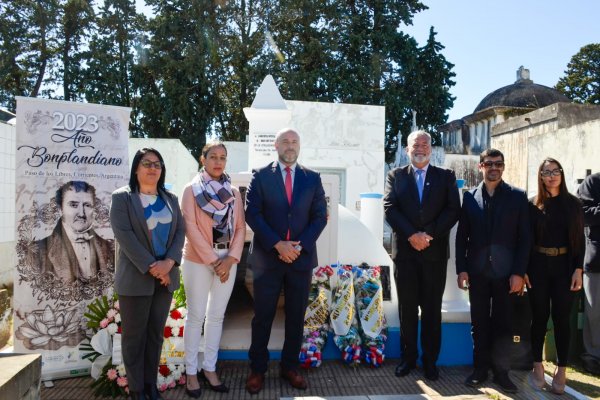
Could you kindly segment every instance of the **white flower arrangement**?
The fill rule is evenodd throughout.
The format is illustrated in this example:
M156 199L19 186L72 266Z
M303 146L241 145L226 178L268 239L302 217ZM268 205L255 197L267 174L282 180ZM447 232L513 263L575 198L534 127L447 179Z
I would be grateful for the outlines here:
M116 297L110 298L103 296L88 305L88 313L84 314L89 319L88 326L94 333L93 337L89 339L89 343L82 344L79 349L90 352L83 357L92 360L92 377L96 380L92 384L96 396L110 396L115 397L127 395L129 391L125 366L121 363L120 344L121 322L119 303ZM170 363L166 365L160 365L157 378L157 386L160 392L185 383L185 365ZM164 336L167 341L170 336L182 340L184 323L187 310L183 307L177 307L173 301L164 332Z

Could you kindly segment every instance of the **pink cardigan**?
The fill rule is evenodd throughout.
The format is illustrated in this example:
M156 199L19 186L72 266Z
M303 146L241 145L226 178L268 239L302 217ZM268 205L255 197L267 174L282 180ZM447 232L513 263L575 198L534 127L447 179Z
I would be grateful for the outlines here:
M213 221L204 211L199 208L193 195L191 184L189 184L185 187L181 201L181 210L186 224L185 241L183 252L183 258L196 263L207 265L215 261L219 258L212 246L213 240ZM234 204L234 226L228 255L232 256L238 262L240 261L245 239L246 226L244 214L244 208L241 196L239 192L236 188L232 188L235 197Z

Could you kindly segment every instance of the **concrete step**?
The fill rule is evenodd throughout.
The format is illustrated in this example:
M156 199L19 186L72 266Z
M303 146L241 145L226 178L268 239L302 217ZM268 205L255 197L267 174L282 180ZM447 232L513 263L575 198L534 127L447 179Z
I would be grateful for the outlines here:
M35 400L40 399L41 391L40 392L41 365L42 357L38 354L26 354L0 353L0 399L13 400Z

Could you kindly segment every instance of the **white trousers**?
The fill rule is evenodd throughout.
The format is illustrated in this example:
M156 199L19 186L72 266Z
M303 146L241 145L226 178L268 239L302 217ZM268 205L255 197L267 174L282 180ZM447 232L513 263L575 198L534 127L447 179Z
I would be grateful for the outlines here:
M237 265L232 265L228 280L222 283L211 266L192 262L184 259L181 266L187 302L187 314L184 329L184 338L186 373L194 376L198 370L198 355L200 348L203 324L204 322L204 356L202 365L203 369L210 372L215 371L222 330L224 316L232 291L236 277ZM221 259L228 255L228 249L216 250Z

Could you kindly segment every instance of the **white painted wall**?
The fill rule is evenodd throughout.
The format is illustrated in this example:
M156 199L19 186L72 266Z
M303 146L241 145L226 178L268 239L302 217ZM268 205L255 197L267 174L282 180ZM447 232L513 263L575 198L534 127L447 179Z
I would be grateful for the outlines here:
M16 131L15 126L0 122L0 243L14 241L15 237L15 175L15 151Z
M340 183L340 203L359 216L356 204L360 199L360 193L367 192L383 193L385 176L384 155L385 127L385 107L377 106L316 102L290 101L283 100L273 79L270 75L263 80L251 107L244 108L245 115L249 122L248 159L248 170L266 165L277 158L273 143L276 132L285 127L291 127L299 132L301 139L301 149L298 162L324 174L337 175ZM229 170L233 172L230 165Z
M0 264L0 287L10 285L13 279L12 273L13 267L16 263L15 238L15 157L16 127L12 125L0 122L0 258L2 261Z
M359 212L356 208L356 202L360 200L360 193L368 192L383 193L385 181L385 156L384 152L385 128L385 108L380 106L293 101L285 101L292 115L290 125L298 130L301 136L302 148L300 154L300 163L325 173L338 173L343 192L340 197L343 205L358 216Z
M591 169L593 173L600 172L600 159L598 155L598 143L600 143L600 120L595 120L567 128L529 137L527 145L528 149L527 160L527 190L529 197L537 194L537 169L542 160L549 156L556 159L562 164L567 187L571 193L575 193L579 185L577 180L585 178L585 169Z
M577 180L585 177L586 170L590 168L593 172L600 172L600 160L597 149L600 138L600 106L558 103L516 117L510 118L494 127L491 139L491 146L504 152L506 164L503 180L527 191L530 197L537 193L537 170L541 161L547 157L552 157L558 160L563 166L567 186L570 192L574 193L578 186Z
M224 143L227 149L227 162L226 171L231 174L232 173L248 172L248 164L249 144L247 141L243 142L234 142L226 141Z

